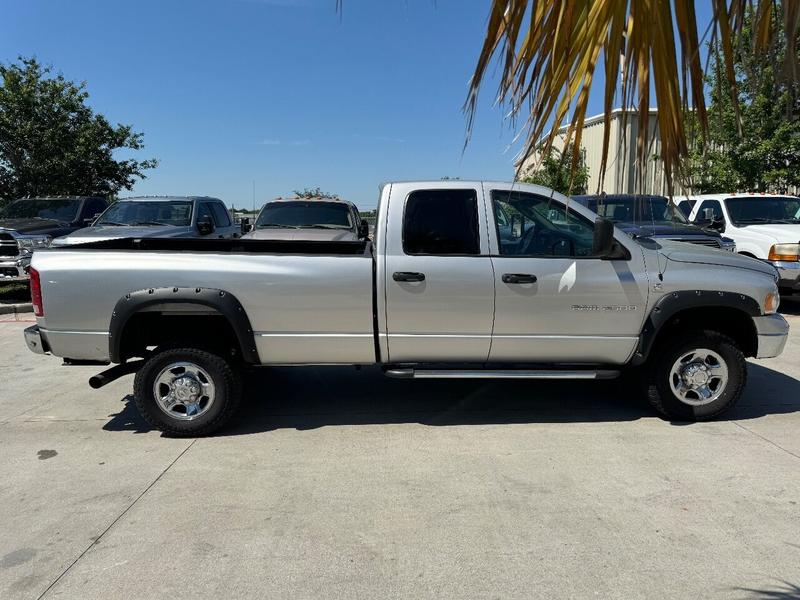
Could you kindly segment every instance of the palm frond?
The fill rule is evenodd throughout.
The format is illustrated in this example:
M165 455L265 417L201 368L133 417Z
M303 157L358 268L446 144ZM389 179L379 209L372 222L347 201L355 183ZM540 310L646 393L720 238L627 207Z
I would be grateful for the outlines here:
M498 99L509 106L512 118L524 118L527 137L520 164L535 152L546 157L565 121L569 118L564 144L573 147L572 165L577 165L581 136L595 73L601 54L606 80L602 90L605 122L602 156L601 180L607 165L610 115L618 102L623 108L636 107L641 121L636 142L639 165L645 165L651 89L658 107L657 120L661 138L660 154L669 183L680 172L682 161L687 155L687 133L683 117L688 108L696 111L701 134L708 132L700 52L703 39L699 34L694 0L492 0L484 42L471 80L465 105L469 132L474 121L479 89L494 58L499 58L502 67ZM714 15L709 30L719 44L734 107L739 107L733 53L748 8L754 11L754 51L765 53L777 29L774 0L711 0ZM800 25L800 0L782 0L781 15L788 39L794 39ZM800 67L795 53L787 52L783 72L786 78L796 82L800 77Z

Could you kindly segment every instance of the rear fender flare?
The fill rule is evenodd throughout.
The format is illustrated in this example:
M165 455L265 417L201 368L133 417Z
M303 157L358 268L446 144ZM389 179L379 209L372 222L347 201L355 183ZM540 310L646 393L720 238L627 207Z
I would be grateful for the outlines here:
M122 334L130 318L144 309L153 306L163 304L192 304L213 309L227 319L234 331L241 349L242 357L246 363L259 364L259 359L252 327L244 307L234 295L220 289L208 288L165 287L140 290L127 294L117 302L113 311L109 327L109 355L112 362L117 363L122 362Z

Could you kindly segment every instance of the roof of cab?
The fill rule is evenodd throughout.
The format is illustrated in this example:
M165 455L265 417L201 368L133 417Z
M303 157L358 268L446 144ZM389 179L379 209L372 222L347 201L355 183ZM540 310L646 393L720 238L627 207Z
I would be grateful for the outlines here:
M680 199L697 200L724 200L730 198L740 197L755 198L759 197L770 198L793 198L797 197L790 194L776 194L761 192L733 192L729 193L716 193L685 196Z
M129 202L146 201L150 202L157 201L186 201L205 200L222 201L218 198L206 196L137 196L135 197L130 197L120 198L118 202Z

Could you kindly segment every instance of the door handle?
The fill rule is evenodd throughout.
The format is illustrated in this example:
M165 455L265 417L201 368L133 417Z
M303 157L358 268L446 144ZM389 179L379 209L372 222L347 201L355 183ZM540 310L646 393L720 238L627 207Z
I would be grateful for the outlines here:
M537 276L530 274L502 274L502 282L510 284L520 284L537 283Z
M394 272L392 276L394 281L403 282L420 282L425 280L425 276L423 273L415 272Z

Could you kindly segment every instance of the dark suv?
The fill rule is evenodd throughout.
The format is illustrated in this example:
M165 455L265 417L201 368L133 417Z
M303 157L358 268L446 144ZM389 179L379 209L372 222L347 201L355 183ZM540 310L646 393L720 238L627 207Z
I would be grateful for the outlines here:
M681 210L665 196L624 194L602 194L598 195L576 195L571 198L604 218L611 219L618 228L633 236L672 240L698 244L734 252L736 248L735 242L716 231L699 227L690 223Z
M14 201L0 211L0 281L21 280L27 279L26 271L32 254L35 249L49 247L52 239L69 234L90 224L109 205L105 198L97 197L48 197L46 198L27 198Z

